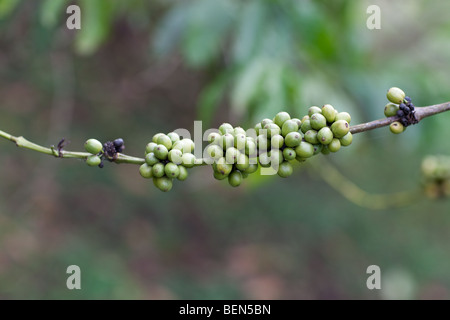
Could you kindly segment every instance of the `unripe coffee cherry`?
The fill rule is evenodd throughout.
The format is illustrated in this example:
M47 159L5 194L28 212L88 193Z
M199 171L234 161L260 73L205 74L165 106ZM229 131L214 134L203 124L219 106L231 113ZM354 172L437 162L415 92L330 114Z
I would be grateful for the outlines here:
M399 111L399 106L396 104L392 103L388 103L387 105L386 103L384 110L384 114L386 117L390 117L398 115L397 114L398 109Z
M101 142L96 139L89 139L85 142L84 146L86 151L92 154L96 154L100 153L103 149L103 146Z
M244 171L250 166L249 161L249 157L244 154L240 154L237 160L237 161L236 165L235 165L237 169L241 171Z
M326 119L326 121L330 123L334 121L335 121L336 113L336 111L333 106L329 104L325 104L322 108L322 114Z
M300 128L302 133L306 133L307 131L312 129L311 122L310 124L310 119L305 119L307 120L302 120L302 124Z
M261 166L265 168L270 167L270 165L271 161L270 156L268 152L263 152L265 153L260 154L258 158L258 160Z
M182 151L181 151L177 149L173 149L169 151L168 156L168 160L178 165L182 163ZM218 147L217 145L216 147Z
M279 135L276 135L272 136L271 141L271 147L273 148L280 149L284 144L284 140L283 136Z
M228 177L228 181L229 183L232 187L236 187L240 185L242 182L243 177L242 176L241 172L237 171L233 171Z
M218 180L222 180L228 177L228 175L225 175L219 172L216 172L216 170L213 174L214 178Z
M257 136L258 135L261 133L259 132L262 128L262 127L261 123L257 123L254 128L256 132Z
M405 129L405 127L400 122L396 121L390 124L390 131L395 134L399 134L403 132Z
M301 121L302 123L306 120L310 120L310 119L309 115L306 115L302 117Z
M320 130L322 128L326 126L327 122L326 117L319 113L316 113L311 116L310 117L310 122L312 129L316 130Z
M160 163L156 163L152 168L152 173L154 177L160 177L164 176L165 173L164 168L164 164Z
M320 144L315 144L313 145L314 151L314 155L316 155L321 152L324 146L325 145L323 145L319 143Z
M281 150L273 149L270 152L270 156L272 166L273 165L277 163L277 164L281 164L284 160L283 153Z
M321 152L322 154L327 155L331 153L329 149L328 150L328 145L323 145Z
M291 120L295 122L296 122L296 123L298 127L299 129L302 123L300 119L296 118L292 118Z
M350 132L348 132L344 137L340 138L340 142L342 146L347 146L351 145L352 141L352 133Z
M257 138L257 142L258 150L261 152L269 149L270 147L270 140L267 139L267 136L263 135L259 135Z
M338 120L331 125L331 129L333 133L334 137L339 138L337 139L341 138L346 135L349 131L350 127L347 121L343 120Z
M98 166L101 162L101 158L99 156L95 155L92 155L87 157L86 162L89 166Z
M211 158L215 160L220 159L223 155L223 150L220 146L216 145L209 145L207 148L207 153L209 156Z
M151 142L147 144L146 147L145 153L147 154L153 152L154 152L154 150L157 145L156 143L152 142Z
M315 130L309 130L305 133L304 138L307 142L308 142L312 144L318 144L319 142L318 138L317 137L317 133L319 133Z
M245 129L244 129L241 127L236 127L235 129L234 127L233 134L234 136L241 135L242 135L246 136L246 132Z
M296 132L299 130L299 126L297 121L293 120L288 120L283 123L283 124L281 132L282 136L286 137L285 136L289 133L292 132ZM301 120L296 119L299 121Z
M139 169L139 172L142 177L148 179L153 177L152 171L152 167L150 166L146 163L145 163L141 165Z
M216 132L213 132L209 134L207 139L209 143L218 143L219 140L217 139L221 139L222 135Z
M299 132L292 132L288 134L287 134L285 138L285 143L287 147L295 147L299 145L302 139L302 138Z
M250 175L248 173L244 172L241 171L242 177L244 179L245 179Z
M154 178L153 181L155 186L159 189L164 192L167 192L171 190L173 185L172 179L169 178L164 176L165 177Z
M228 123L224 123L222 124L221 124L219 128L219 132L223 135L227 133L229 133L233 132L234 129L232 125Z
M254 140L249 140L247 137L245 148L245 153L250 156L251 155L256 155L257 150L257 146Z
M227 163L225 158L222 158L218 160L215 166L217 172L218 172L224 175L228 175L232 171L233 165L228 163Z
M189 153L184 153L182 156L182 163L186 168L190 168L194 166L195 164L196 157L193 154Z
M329 127L324 127L318 131L317 137L320 143L324 145L328 145L332 140L334 138L333 133Z
M164 133L159 133L155 134L152 138L152 142L157 143L158 138L162 135L164 135Z
M395 87L393 87L388 90L387 95L388 100L393 103L400 104L404 99L406 95L405 95L404 91L399 88Z
M283 151L283 155L284 159L289 160L294 160L296 157L297 156L295 150L291 148L285 148Z
M167 159L168 155L168 151L167 147L161 144L159 144L155 147L154 152L155 155L158 159L163 160Z
M172 144L173 144L178 141L180 140L180 136L176 133L175 132L171 132L166 135L171 139Z
M314 149L313 145L307 142L301 141L300 145L295 148L295 150L297 157L304 158L308 158L314 155Z
M277 125L274 123L269 123L263 128L267 130L267 136L270 138L281 133L281 128Z
M350 125L351 119L351 115L347 112L340 112L336 114L335 119L334 121L343 120L347 121Z
M166 176L173 179L173 178L177 178L179 174L179 169L177 165L171 162L170 162L165 165L164 170Z
M244 134L239 133L235 135L234 142L234 147L238 149L239 150L243 150L245 149L245 145L247 140L245 134Z
M320 108L316 106L313 106L308 109L308 116L311 118L312 115L318 113L320 113L321 115L322 111L321 108ZM302 121L303 123L303 120Z
M179 167L178 165L179 170L179 174L177 178L178 180L182 181L186 180L188 176L188 172L186 168L184 166L180 165Z
M195 148L195 144L194 143L191 139L185 138L181 140L180 139L180 143L184 144L183 145L183 150L180 150L184 153L188 152L192 153L193 152Z
M238 158L241 153L236 148L232 147L230 148L228 148L225 153L225 158L227 163L232 164L236 163Z
M250 164L248 168L245 171L245 173L251 174L257 171L258 169L258 164Z
M145 160L146 162L149 166L153 166L154 165L160 161L152 151L151 153L150 153L145 156Z
M283 161L279 166L277 174L281 177L284 178L286 178L292 175L293 171L293 167L292 166L288 161Z
M329 151L333 152L337 152L341 147L341 144L339 139L335 138L334 137L332 141L329 145L328 143L328 147Z
M218 144L225 150L231 147L234 147L234 137L231 133L227 133L222 136L222 141Z
M291 119L290 115L286 112L280 112L275 116L274 121L274 123L279 127L281 128L285 121L289 120Z
M273 120L266 118L262 120L261 123L262 128L264 128L267 124L274 123Z

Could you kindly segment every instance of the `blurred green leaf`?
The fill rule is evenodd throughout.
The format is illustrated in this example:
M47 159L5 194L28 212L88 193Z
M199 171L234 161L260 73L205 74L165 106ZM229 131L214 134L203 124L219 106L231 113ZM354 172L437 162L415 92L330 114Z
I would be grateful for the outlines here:
M209 127L213 119L214 113L217 109L219 107L220 101L224 96L226 87L230 76L228 73L225 73L222 75L206 87L202 92L199 98L198 107L198 111L204 122L204 126L207 128Z
M40 8L40 20L43 25L50 28L55 26L59 20L63 17L67 17L65 13L65 7L64 5L68 3L68 0L45 0L42 4Z
M9 15L17 6L21 1L22 0L0 0L0 19L2 19Z

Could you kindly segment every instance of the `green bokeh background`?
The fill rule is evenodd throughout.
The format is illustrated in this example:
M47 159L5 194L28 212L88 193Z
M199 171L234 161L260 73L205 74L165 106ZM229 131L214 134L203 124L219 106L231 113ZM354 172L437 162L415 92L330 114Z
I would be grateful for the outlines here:
M448 1L343 1L249 0L137 1L100 0L70 1L56 0L38 1L0 0L0 129L45 145L57 144L63 136L70 141L69 150L81 150L85 140L94 137L103 141L123 137L127 154L141 156L153 134L181 128L192 130L194 120L202 120L204 129L226 122L247 127L282 110L301 118L310 106L328 103L352 114L354 124L382 118L386 90L392 86L402 87L418 106L450 101L450 26ZM79 160L62 160L18 148L2 139L0 157L0 298L9 299L401 299L450 298L450 223L449 200L430 200L420 195L399 207L375 210L356 205L322 179L317 170L302 164L289 179L252 176L236 189L214 179L210 167L192 169L188 181L175 183L171 193L161 193L150 181L140 178L137 166L108 164L102 170L88 167ZM328 162L369 194L389 194L420 189L420 164L425 154L450 154L450 113L429 118L396 137L385 128L356 135L352 146L327 157ZM66 289L66 268L74 263L82 269L81 291ZM81 30L66 29L67 5L76 3L81 9ZM368 290L366 268L374 264L381 267L382 290ZM366 25L368 5L378 5L381 10L381 30L369 30ZM311 160L320 165L323 155Z

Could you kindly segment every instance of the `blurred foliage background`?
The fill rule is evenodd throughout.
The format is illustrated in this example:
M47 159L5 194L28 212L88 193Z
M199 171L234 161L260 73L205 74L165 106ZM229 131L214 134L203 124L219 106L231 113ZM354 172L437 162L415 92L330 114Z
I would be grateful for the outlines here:
M105 140L123 137L128 155L141 155L153 134L181 128L193 129L193 120L203 120L204 129L226 122L247 127L284 109L301 118L311 105L333 104L338 110L351 112L354 124L383 117L386 90L392 86L402 87L418 106L450 101L450 26L448 1L400 1L192 0L186 1L50 0L42 1L0 0L0 129L46 145L56 144L63 136L71 141L69 150L80 150L87 137ZM294 176L286 180L276 177L250 177L237 190L213 179L210 167L191 169L188 181L176 183L167 195L139 176L137 166L107 164L103 170L88 167L80 161L57 159L17 148L5 140L0 142L0 298L7 299L333 299L450 298L450 257L448 251L450 221L448 200L432 201L420 196L398 208L371 210L348 201L308 166L299 166ZM429 118L396 137L385 128L355 136L353 146L326 158L345 176L367 192L387 194L420 189L420 163L425 154L449 154L450 113ZM73 263L82 268L82 291L66 289L66 268ZM366 268L375 263L382 271L382 290L366 289ZM67 5L80 5L82 30L66 29ZM381 31L366 28L367 6L374 4L381 8ZM323 156L313 160L320 166Z

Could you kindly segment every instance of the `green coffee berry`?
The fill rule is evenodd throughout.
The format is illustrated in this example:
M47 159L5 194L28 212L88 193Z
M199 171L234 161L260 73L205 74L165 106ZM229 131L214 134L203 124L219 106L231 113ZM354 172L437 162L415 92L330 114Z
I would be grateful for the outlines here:
M341 138L346 135L349 131L350 127L347 121L343 120L338 120L331 125L331 129L333 133L334 137L339 138L337 139Z
M164 176L165 177L154 178L153 181L155 186L159 189L164 192L167 192L171 190L173 185L172 179L169 178Z
M264 128L267 124L274 123L273 120L266 118L267 119L263 119L261 122L261 127Z
M251 174L257 171L258 169L258 164L249 164L249 166L245 171L245 173Z
M241 171L245 171L250 165L248 156L244 154L240 154L237 160L237 161L236 165L235 165L237 169Z
M180 136L176 133L175 132L171 132L166 135L171 139L172 144L180 140Z
M236 187L240 185L242 182L243 177L242 176L241 172L237 171L233 171L228 177L228 181L229 183L232 187Z
M265 152L261 154L260 154L258 158L258 160L261 166L266 168L269 167L270 167L270 163L271 161L269 152Z
M163 160L167 159L168 155L168 151L167 147L161 144L159 144L155 147L154 152L155 155L158 159Z
M334 121L343 120L347 121L350 125L351 119L351 115L347 112L340 112L336 114L335 119Z
M326 145L328 145L332 140L334 138L333 133L329 127L324 127L318 131L317 138L321 144Z
M396 121L390 124L390 131L395 134L399 134L402 133L405 129L405 128L402 123Z
M161 163L157 163L152 167L152 171L153 177L157 177L156 178L164 176L165 173L164 168L164 164Z
M146 147L145 153L147 154L153 152L154 152L154 150L157 145L156 143L152 142L151 142L147 144Z
M221 124L219 128L219 132L223 135L227 133L232 133L234 129L232 125L228 123L225 123Z
M255 141L247 139L246 142L245 149L245 153L248 155L255 155L257 151L257 146L255 142Z
M259 152L267 150L270 148L270 140L268 140L267 136L263 135L259 135L257 138L257 144Z
M224 175L228 175L232 171L233 165L226 162L226 159L222 157L217 162L215 166L217 172L218 172Z
M243 127L236 127L233 132L234 136L240 135L244 135L245 137L246 133L245 129L241 128Z
M325 117L327 122L331 123L335 121L336 113L336 111L333 106L329 104L325 104L322 108L322 115Z
M274 148L280 149L284 144L284 140L283 136L279 135L276 135L272 136L271 141L271 147Z
M149 153L145 156L145 160L148 165L151 166L152 166L160 161L152 151L151 153Z
M302 139L301 134L298 132L290 132L292 133L288 133L285 138L285 143L287 147L295 147L299 145Z
M344 137L340 138L340 142L342 146L347 146L351 145L352 141L352 133L350 132L348 132Z
M262 128L262 127L261 123L257 123L254 128L256 132L256 133L258 136L260 132L259 132Z
M207 148L207 153L209 156L211 158L216 160L221 158L223 155L223 150L220 146L216 145L209 145Z
M194 151L195 147L195 145L193 141L192 140L188 138L183 138L185 139L180 140L180 144L181 142L183 145L183 153L190 152L192 153Z
M172 150L177 149L175 150L179 150L183 152L189 152L189 150L184 150L184 146L183 142L179 141L175 142L172 146ZM185 148L188 149L189 149L189 147Z
M305 133L304 138L304 139L308 142L312 144L318 144L319 142L317 135L318 131L314 130L309 130Z
M306 115L302 117L301 121L302 123L306 120L310 120L310 119L309 115Z
M292 118L291 120L295 122L297 124L298 128L300 128L302 123L302 121L300 119L296 118Z
M164 170L166 176L173 179L173 178L177 178L179 174L179 169L177 165L171 162L170 162L165 165Z
M387 93L387 98L390 102L398 104L402 103L406 95L405 95L404 91L399 88L395 87L393 87L389 89Z
M285 161L281 163L278 169L278 175L283 178L286 178L292 175L293 171L293 167L292 166L288 161Z
M284 122L291 119L290 115L286 112L280 112L275 116L274 121L274 123L279 127L281 128L283 126Z
M222 180L228 177L228 175L223 174L219 172L216 172L216 170L213 174L214 178L218 180Z
M194 166L195 164L196 157L193 154L189 153L184 153L182 156L182 163L186 168L190 168Z
M240 154L239 150L233 147L229 148L228 148L225 153L225 158L227 163L232 164L236 163Z
M178 166L179 171L179 175L177 177L178 180L182 181L186 180L188 176L188 172L186 168L184 166L180 165L181 166Z
M321 152L322 154L327 155L331 153L331 152L328 147L328 145L323 145Z
M216 132L213 132L208 135L207 140L210 143L218 143L219 140L217 139L221 139L222 135Z
M139 172L142 177L148 179L153 177L152 171L152 167L150 166L146 163L145 163L141 165L139 169Z
M319 143L320 144L315 144L313 145L314 151L314 155L316 155L321 152L324 146L325 145L323 145Z
M307 120L302 120L302 124L300 128L302 133L306 133L307 131L312 129L311 122L310 124L310 119L305 119Z
M222 136L222 141L218 144L225 150L231 147L234 147L234 137L231 133L227 133Z
M314 149L313 145L307 142L303 141L301 141L300 145L295 148L295 150L297 157L304 158L308 158L314 155Z
M234 147L238 149L238 150L242 150L245 149L246 142L247 140L245 134L239 133L235 135L234 142Z
M325 117L320 113L316 113L311 116L310 117L310 124L313 130L319 130L327 125L327 121Z
M317 114L317 113L321 114L322 112L321 108L320 108L316 106L313 106L308 109L308 117L309 115L310 119L313 114ZM302 121L303 123L303 120Z
M95 155L91 155L87 157L86 162L89 166L96 166L100 165L101 161L101 158L99 156Z
M248 173L244 172L241 171L242 177L244 179L245 179L250 175Z
M283 123L283 124L281 132L282 136L286 137L285 136L289 133L292 132L296 132L299 130L299 126L297 121L293 120L288 120ZM301 120L296 119L299 121Z
M277 124L273 123L269 123L263 128L267 130L267 136L270 138L275 135L277 135L281 133L281 129Z
M274 163L281 164L284 160L283 153L281 150L273 149L270 152L270 158L272 166Z
M157 143L158 138L162 135L164 135L164 133L159 133L155 134L152 138L152 142Z
M103 146L101 142L96 139L89 139L85 142L84 146L86 151L92 154L96 154L100 153L103 149Z
M387 103L384 109L384 114L386 117L390 117L398 115L397 114L398 109L399 111L399 105L392 103Z
M182 163L182 151L181 151L177 149L172 149L174 150L170 150L168 154L168 160L178 165Z
M333 152L333 153L338 151L341 147L341 144L339 139L335 138L334 137L330 144L328 144L328 147L329 151Z
M284 159L289 160L294 160L296 158L296 154L294 149L290 148L285 148L283 151L283 155Z

